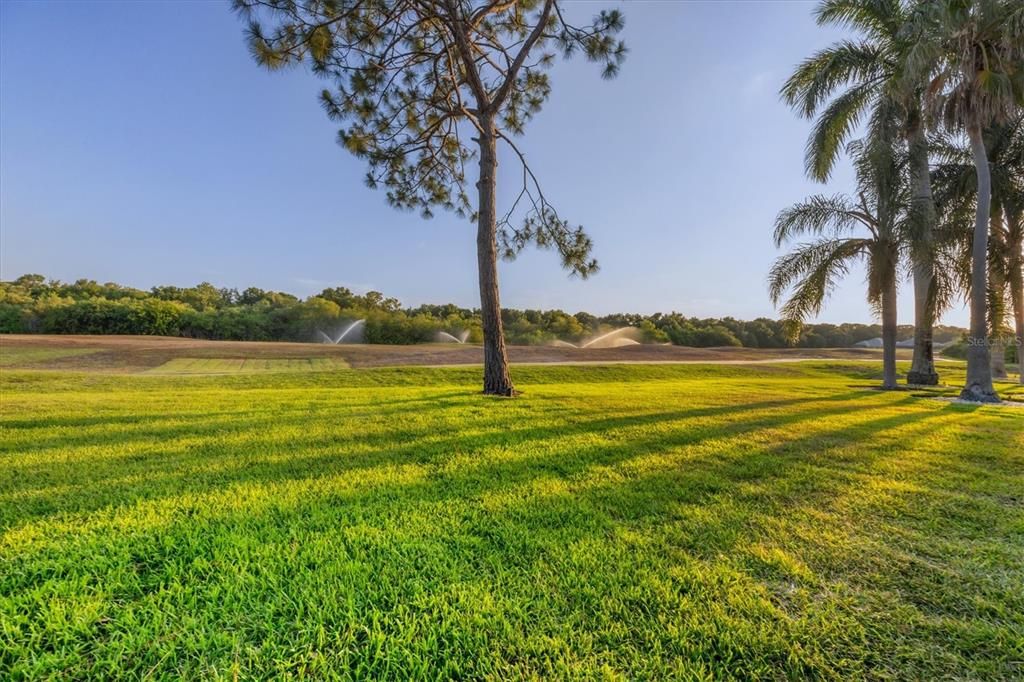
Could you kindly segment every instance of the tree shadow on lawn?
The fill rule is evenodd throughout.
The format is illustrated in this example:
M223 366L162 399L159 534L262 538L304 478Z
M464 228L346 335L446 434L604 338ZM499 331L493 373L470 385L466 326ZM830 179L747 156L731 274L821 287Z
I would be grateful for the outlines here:
M971 552L981 541L1012 546L1015 533L1011 523L994 530L989 507L950 497L957 494L956 481L938 480L914 466L891 489L864 495L865 488L888 482L887 463L908 453L877 443L865 448L850 447L866 434L890 434L907 439L958 423L954 408L937 412L900 414L821 431L774 445L679 462L668 461L620 482L606 482L599 476L569 484L547 497L534 495L499 514L474 514L475 531L486 541L479 555L512 555L526 572L553 559L569 563L546 572L553 576L600 571L612 560L614 542L632 544L633 551L614 553L615 561L644 557L632 568L639 574L676 563L703 562L710 577L722 565L735 573L716 593L721 605L707 609L712 620L730 600L729 592L755 582L771 608L758 615L806 647L832 649L834 660L857 664L855 650L881 675L897 676L927 664L969 676L1006 673L1013 660L1013 634L1023 623L1024 598L1008 585L1015 579L991 567L992 553ZM619 583L581 591L565 602L555 622L586 621L585 614L608 608L607 594L629 594L631 572L619 572ZM705 647L710 666L725 649L742 659L753 643L738 641L735 632L710 629ZM559 547L595 543L609 546L588 556L589 563L575 564ZM774 652L777 668L798 675L811 674L787 648ZM944 545L946 556L934 551L945 539L935 525L941 519L957 519L960 537ZM628 624L653 606L624 600L615 616ZM912 453L940 472L943 463L959 459L956 453ZM666 655L687 655L667 638L645 645ZM903 623L916 623L911 646L892 619L897 612ZM985 457L973 463L975 476L997 479ZM574 580L554 580L553 591L571 589ZM815 630L830 637L820 642L804 638ZM933 507L931 515L912 513L925 502ZM682 603L693 585L676 585Z
M460 467L461 476L473 475L479 482L504 485L545 471L569 475L590 459L609 465L632 453L701 442L876 407L876 403L848 404L866 394L855 391L834 396L798 398L591 419L562 421L545 427L516 427L518 415L508 415L510 425L495 426L490 413L481 413L476 424L462 426L457 433L439 434L432 420L412 429L344 433L303 433L301 440L273 438L222 443L225 432L246 435L267 427L300 426L309 423L309 412L283 421L275 413L237 423L216 421L198 428L190 423L173 427L138 429L134 439L141 443L159 442L183 434L191 439L218 436L207 445L157 449L121 454L101 460L85 459L63 464L47 461L21 465L11 461L8 501L0 501L0 525L11 527L40 517L120 507L183 493L202 494L246 483L278 483L350 475L381 466L421 466L427 488L449 484L450 476L438 468L454 455L482 452L488 449L514 449L528 454L532 445L579 436L605 436L624 430L648 429L669 422L726 416L719 424L689 423L667 435L653 438L619 436L608 444L581 451L529 454L496 461L471 462ZM811 409L749 418L749 411L782 410L809 403ZM372 412L373 418L396 418L424 411L403 409ZM72 439L62 447L81 447L83 442ZM838 402L844 404L824 410L820 405ZM423 404L433 414L437 403ZM292 457L289 452L315 453ZM95 434L84 441L93 445ZM451 404L468 404L454 399Z
M0 422L5 428L27 433L50 428L72 428L96 426L132 426L154 424L195 415L205 418L226 418L233 419L293 414L309 416L314 408L327 407L331 409L365 410L361 412L346 412L346 416L367 416L383 414L399 414L407 410L381 410L381 406L392 407L398 405L422 404L428 406L449 406L468 402L476 397L463 390L456 390L438 393L432 392L422 397L353 402L341 400L335 392L326 392L316 399L303 399L303 406L292 406L282 402L272 407L246 407L230 410L144 414L119 414L79 416L53 415L38 416L22 419L7 419ZM73 441L61 438L58 443L79 445L97 441ZM51 442L43 447L54 447ZM419 410L410 407L410 412Z
M303 582L325 570L323 555L302 557L303 547L329 543L338 571L363 566L364 587L341 585L318 597L354 601L358 613L386 614L373 619L387 646L404 646L397 629L404 620L385 617L414 603L415 586L445 601L447 586L460 585L469 593L492 594L495 604L484 618L499 618L538 637L570 637L619 623L593 643L612 662L618 647L641 647L656 656L693 656L713 669L732 659L734 673L756 654L797 675L820 669L781 644L802 640L785 610L806 608L785 603L778 584L794 577L747 551L765 535L765 525L820 508L826 525L841 524L832 505L873 476L886 457L898 457L898 440L956 420L955 406L926 406L910 397L890 403L860 400L870 393L837 395L586 420L511 433L504 430L442 438L426 450L419 442L342 459L303 458L235 472L223 479L200 482L197 491L229 494L237 483L258 482L267 486L263 504L235 511L172 514L163 525L131 530L110 549L107 529L71 537L59 556L30 547L17 558L7 589L35 590L88 576L102 583L104 573L126 560L138 577L133 589L123 592L111 585L107 598L121 604L142 599L181 577L180 556L198 556L215 565L233 557L295 555L294 571L275 580L275 593L266 596L283 610L275 622L249 624L242 638L286 638L305 616L305 600L322 588ZM763 586L764 599L776 608L760 607L740 617L762 620L780 632L770 641L744 641L745 635L729 632L720 605L697 603L707 621L720 623L686 646L665 630L668 604L649 603L641 581L656 572L687 604L685 579L674 577L672 566L695 561L738 572ZM424 475L412 479L321 490L284 500L274 497L275 486L331 479L413 460ZM838 638L803 645L836 649L856 673L859 660L845 648L857 644L878 660L900 645L865 638L862 627ZM837 556L819 565L805 557L815 587L856 570L862 557ZM517 644L492 634L486 644L494 656L542 665ZM728 603L731 581L709 574L706 598ZM194 575L189 586L201 596L234 574ZM119 507L174 492L188 482L172 476L156 492L119 501ZM442 468L452 448L482 457L458 469ZM603 434L603 443L559 447L560 437ZM678 421L733 415L731 419L649 433ZM428 603L422 615L441 631L455 627ZM228 608L210 615L224 627L244 615ZM493 446L520 449L512 459L479 452ZM936 644L956 627L950 624L926 635ZM900 410L879 418L859 418L871 409ZM873 614L842 612L856 626ZM553 440L553 447L532 452L526 445ZM885 572L884 554L870 565ZM814 407L796 412L785 411L803 403ZM527 611L510 610L522 597ZM886 544L886 538L868 532L873 542ZM749 414L758 409L781 410L774 414ZM808 617L828 617L828 606ZM817 427L807 434L796 425ZM326 627L351 627L340 621ZM175 627L172 618L159 627Z
M553 508L580 507L583 518L605 517L616 522L661 521L679 517L673 510L676 506L699 504L725 493L737 495L737 486L748 483L758 484L741 496L754 498L780 512L791 505L829 502L827 496L840 496L876 460L877 445L867 457L861 450L845 454L841 450L869 434L876 439L885 432L913 425L923 430L931 427L926 422L942 418L945 422L954 418L944 412L907 412L867 421L860 421L840 429L825 427L802 436L787 438L771 446L758 441L720 448L696 456L658 457L682 445L693 446L704 440L731 438L762 428L782 428L821 417L845 416L858 411L863 413L868 406L791 414L785 419L761 419L700 439L665 438L642 443L625 454L598 447L581 457L582 465L567 472L556 466L540 467L545 472L553 471L568 483L549 497L532 492L526 505L508 507L508 512L523 520L549 518L550 524L528 523L537 530L547 525L559 533L568 526L548 514L547 504ZM709 546L695 545L687 549L698 553L730 551L732 544ZM480 479L496 478L507 481L501 468L492 467L477 473ZM620 473L619 480L604 481L604 476L589 476L611 465ZM640 468L629 468L645 459L653 460ZM795 477L797 468L809 475ZM896 405L912 402L907 398Z
M252 409L190 412L186 411L160 414L75 417L44 417L20 420L6 420L0 423L12 433L0 447L0 454L7 452L23 454L39 450L74 448L110 444L113 439L118 446L172 439L179 437L211 436L226 433L248 432L257 427L273 427L305 424L312 418L328 416L333 411L344 420L364 418L400 417L438 409L470 404L471 396L456 391L419 398L353 403L322 398L294 408L278 402L277 406ZM35 431L44 428L77 428L100 427L85 433L63 433L42 438L34 436ZM112 432L105 427L124 426L125 430ZM26 435L32 438L27 442L17 437ZM168 422L175 422L169 426L160 426Z

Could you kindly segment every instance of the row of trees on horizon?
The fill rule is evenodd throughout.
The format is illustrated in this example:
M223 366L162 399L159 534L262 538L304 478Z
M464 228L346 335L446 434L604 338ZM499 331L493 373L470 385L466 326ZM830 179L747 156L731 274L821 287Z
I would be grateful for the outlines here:
M66 283L31 274L0 284L0 333L107 334L165 335L218 340L273 341L319 341L318 330L331 334L356 319L366 320L361 340L369 343L410 344L438 341L439 331L457 335L467 331L470 344L483 342L481 311L451 304L404 307L398 300L374 291L359 295L344 287L328 288L303 300L291 294L252 287L241 290L202 283L193 287L157 286L147 291L115 284L84 280ZM518 345L543 345L557 340L577 342L607 330L628 326L637 328L644 341L697 347L808 348L846 347L881 336L881 326L861 324L809 324L795 327L783 321L764 318L746 321L729 318L696 318L677 313L647 315L622 313L598 316L583 312L572 314L557 310L521 310L506 308L501 311L507 343ZM942 325L935 330L937 342L946 344L959 341L966 330ZM900 328L901 338L910 338L914 330L908 326Z

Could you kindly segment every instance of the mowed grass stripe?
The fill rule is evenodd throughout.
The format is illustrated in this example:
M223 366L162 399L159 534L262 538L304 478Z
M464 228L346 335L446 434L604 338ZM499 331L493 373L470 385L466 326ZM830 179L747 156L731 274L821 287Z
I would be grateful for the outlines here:
M0 367L10 367L20 365L28 365L39 362L44 362L61 358L88 355L102 351L98 348L37 348L12 346L8 343L1 343L0 348Z
M1013 678L1024 632L1024 505L1024 410L976 408L872 389L874 367L783 366L519 368L525 395L513 401L476 396L476 370L383 370L109 378L5 371L0 490L0 673L7 677L342 678L857 678Z
M317 358L290 358L272 359L250 358L175 358L157 367L147 370L144 374L157 375L207 375L244 374L266 372L289 372L330 371L348 368L348 364L341 358L329 357Z

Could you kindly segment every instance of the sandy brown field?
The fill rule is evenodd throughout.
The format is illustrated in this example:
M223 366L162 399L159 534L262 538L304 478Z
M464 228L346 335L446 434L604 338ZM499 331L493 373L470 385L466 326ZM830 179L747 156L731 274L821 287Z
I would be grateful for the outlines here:
M142 372L152 370L180 358L275 360L325 358L346 363L354 368L413 365L452 365L481 363L482 350L478 345L428 344L405 346L350 344L336 345L304 343L215 341L152 336L0 335L0 367L112 372ZM636 363L751 362L810 359L876 359L880 357L878 350L853 348L835 349L755 349L728 347L699 348L653 345L634 345L615 348L595 348L581 349L558 347L513 346L508 349L513 363ZM909 351L900 349L899 357L909 359Z

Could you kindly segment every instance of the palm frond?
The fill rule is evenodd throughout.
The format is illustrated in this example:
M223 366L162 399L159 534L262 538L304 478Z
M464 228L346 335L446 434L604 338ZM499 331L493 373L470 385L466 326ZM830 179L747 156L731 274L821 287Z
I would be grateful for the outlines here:
M855 228L858 224L873 229L872 218L846 196L838 194L833 196L815 195L780 212L775 220L774 242L777 247L781 246L787 241L801 235L819 235L828 234L837 237Z
M990 0L966 2L959 0L942 0L919 4L911 23L917 43L914 56L907 59L907 76L931 82L925 93L929 110L948 129L985 128L995 123L1013 120L1024 104L1024 21L1019 0Z
M815 54L801 63L783 86L780 93L783 100L806 118L812 117L837 89L848 84L874 83L881 79L884 61L882 52L877 46L865 41L857 42L847 40L839 42Z
M839 154L851 133L856 127L876 94L875 83L869 82L851 88L831 102L818 118L813 131L806 146L805 157L805 167L809 176L816 180L824 182L829 178Z
M928 142L929 148L929 156L932 162L940 165L945 164L957 164L968 165L973 164L973 157L966 138L957 131L952 132L943 130L938 130L929 136Z
M970 268L964 268L965 263L963 253L953 248L938 248L935 254L934 261L935 265L930 302L932 319L937 319L945 312L950 309L958 299L967 300L964 285L965 278L969 283L970 277Z
M791 253L778 258L771 268L768 279L769 296L775 306L792 287L792 291L781 308L782 316L788 320L799 321L819 314L824 302L842 277L847 274L853 262L866 254L871 241L864 239L827 239L800 245Z
M818 25L835 25L860 31L884 39L894 36L899 32L905 20L904 12L899 0L826 0L819 4L814 12Z

